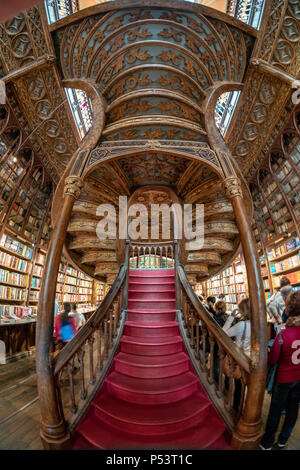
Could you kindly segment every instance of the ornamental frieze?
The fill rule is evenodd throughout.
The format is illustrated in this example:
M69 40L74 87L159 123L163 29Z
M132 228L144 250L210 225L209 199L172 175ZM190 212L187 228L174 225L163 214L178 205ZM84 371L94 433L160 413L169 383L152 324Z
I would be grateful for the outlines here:
M128 155L129 154L135 154L139 152L155 151L153 152L162 151L175 156L180 156L206 162L212 165L221 172L220 165L216 156L215 152L211 149L207 143L200 142L157 140L132 140L130 141L104 142L91 152L85 171L86 171L92 166L98 163Z

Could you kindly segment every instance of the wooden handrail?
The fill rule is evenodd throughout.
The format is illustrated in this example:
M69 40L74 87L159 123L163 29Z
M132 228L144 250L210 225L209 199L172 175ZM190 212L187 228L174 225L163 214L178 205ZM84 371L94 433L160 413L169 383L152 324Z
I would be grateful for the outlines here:
M124 263L121 267L118 275L114 283L101 304L100 305L86 323L78 332L71 341L67 344L56 358L54 366L54 375L57 375L86 341L92 333L95 328L102 320L112 305L124 281L127 271L127 267Z
M181 284L198 315L200 320L204 322L207 327L216 339L222 346L227 353L231 355L238 365L242 367L246 371L244 372L250 373L250 359L232 340L222 329L212 317L202 304L196 295L191 286L185 274L183 267L180 264L177 268Z

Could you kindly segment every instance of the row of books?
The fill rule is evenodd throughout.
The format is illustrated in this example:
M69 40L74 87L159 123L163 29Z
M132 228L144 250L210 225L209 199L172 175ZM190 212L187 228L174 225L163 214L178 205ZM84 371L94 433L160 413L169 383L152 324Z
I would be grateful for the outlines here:
M35 301L39 300L39 291L33 290L35 291L30 291L29 296L29 301Z
M7 286L3 285L0 285L0 298L2 299L15 300L25 300L26 298L26 290L22 288L12 287Z
M77 288L76 286L66 285L64 287L64 291L65 293L76 294L77 292ZM63 287L62 283L61 286ZM62 293L62 288L61 291Z
M27 276L26 276L22 274L2 269L0 269L0 282L13 284L15 285L22 286L26 287L26 282Z
M91 284L93 284L89 281L86 281L80 280L79 285L82 287L91 288Z
M265 289L270 289L269 280L267 279L263 279L263 284Z
M40 278L32 277L32 281L31 286L36 288L40 288L41 286L41 280Z
M78 294L80 294L91 295L92 293L92 289L90 288L85 288L79 287L78 290Z
M40 253L37 254L36 262L40 264L44 265L46 256L44 254Z
M35 317L37 310L30 307L19 306L9 305L0 305L0 312L1 320L12 319L25 319L31 317Z
M284 255L298 248L298 246L300 250L300 241L298 237L296 237L292 239L281 245L277 247L267 251L268 260L272 260Z
M300 270L293 273L289 273L284 276L290 280L291 284L293 284L300 283ZM280 287L280 276L274 276L273 279L273 286L276 288Z
M9 254L2 251L2 253L0 250L0 264L17 270L22 271L26 273L28 271L29 263L29 262L25 260Z
M36 265L35 265L33 269L33 274L38 276L42 276L43 272L43 267Z
M15 252L20 255L26 257L29 259L32 259L33 249L16 240L9 236L4 234L1 239L0 245L10 250Z
M227 285L234 284L235 280L235 277L234 276L230 276L230 277L223 278L223 285Z
M298 255L291 256L291 257L279 262L270 264L270 270L272 274L281 272L298 266L300 267L300 254L296 254Z

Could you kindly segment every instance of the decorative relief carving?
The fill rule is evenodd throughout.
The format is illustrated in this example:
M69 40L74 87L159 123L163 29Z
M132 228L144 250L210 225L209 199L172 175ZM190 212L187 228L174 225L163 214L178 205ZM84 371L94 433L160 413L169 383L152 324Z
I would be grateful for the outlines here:
M239 179L235 177L229 177L224 180L224 184L226 196L230 199L234 197L243 197L243 195L241 187L241 183Z
M84 185L83 181L80 177L76 176L70 176L65 179L65 182L64 195L68 195L73 196L76 200L80 196L81 190L81 189Z
M209 162L216 167L220 168L218 160L214 151L206 143L200 142L157 140L127 140L129 141L107 142L102 142L100 147L94 149L91 153L87 164L87 168L98 162L112 159L118 157L126 156L130 153L135 153L146 151L163 151L173 155L181 156L180 154L190 158Z
M17 69L44 55L51 53L47 46L43 29L42 21L40 16L38 7L34 7L19 14L15 17L5 23L0 25L0 57L2 60L7 73Z

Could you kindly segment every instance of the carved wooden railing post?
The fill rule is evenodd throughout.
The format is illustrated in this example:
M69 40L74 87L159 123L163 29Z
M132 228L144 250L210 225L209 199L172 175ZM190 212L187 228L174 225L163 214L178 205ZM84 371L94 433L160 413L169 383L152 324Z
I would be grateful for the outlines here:
M175 274L175 278L176 298L176 315L181 309L181 294L180 283L178 275L177 268L179 265L178 245L178 240L174 240L174 254Z
M261 412L264 398L267 360L267 329L265 303L264 291L260 271L260 266L253 237L250 223L244 203L240 182L237 177L228 177L224 181L227 196L231 201L234 211L240 235L245 261L247 273L249 289L249 295L252 309L251 326L251 368L245 405L242 415L233 434L232 445L235 449L252 449L256 447L262 435L262 427Z
M125 279L123 292L122 309L124 311L127 313L128 307L128 294L129 274L129 257L130 241L128 238L126 241L125 261L124 263L127 268L126 278ZM134 249L133 251L133 257L134 255Z
M75 200L79 197L80 191L83 183L80 177L76 176L69 176L66 180L63 203L61 211L53 232L49 248L47 254L41 288L38 312L37 334L36 341L36 358L39 396L41 413L41 429L40 433L43 444L46 449L60 449L68 446L69 442L69 437L67 433L64 418L61 413L58 404L57 394L50 357L50 347L53 331L54 305L56 289L57 276L68 225Z

